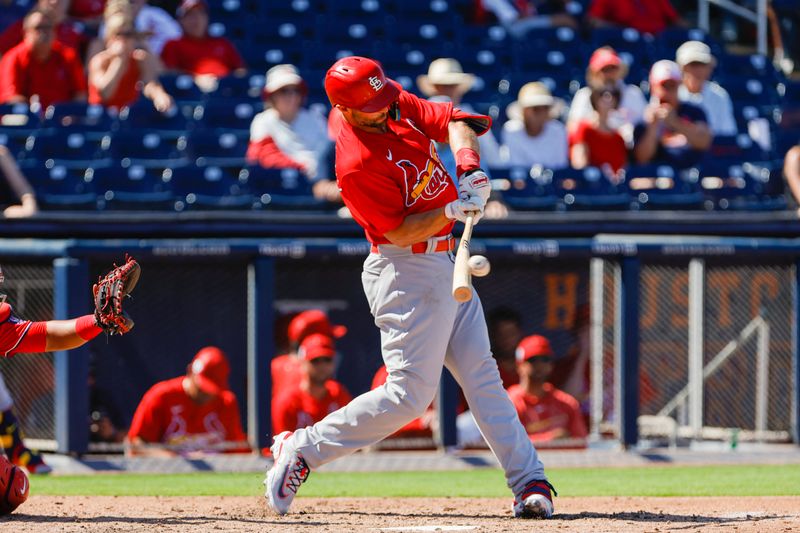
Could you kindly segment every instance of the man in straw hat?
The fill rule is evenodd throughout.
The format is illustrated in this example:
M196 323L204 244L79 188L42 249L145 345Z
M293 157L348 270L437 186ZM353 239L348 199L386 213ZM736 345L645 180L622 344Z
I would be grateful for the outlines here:
M591 96L593 89L605 89L618 91L620 95L619 105L609 114L609 126L619 131L625 140L628 147L632 146L634 126L642 121L644 110L647 104L644 95L638 86L631 84L626 84L624 80L628 72L627 66L612 47L605 46L595 50L590 58L586 74L587 86L578 90L572 100L567 120L568 129L573 132L578 124L592 117L595 112L591 103Z
M464 73L461 64L454 58L438 58L431 62L428 69L428 73L417 77L417 84L421 92L433 101L450 101L455 106L467 113L474 115L475 111L468 103L462 103L463 96L474 87L477 80L473 74ZM502 166L498 142L490 130L479 138L479 143L482 162L489 168ZM455 164L450 151L446 144L438 145L440 156L451 175L455 175ZM453 165L447 165L450 161Z
M682 102L687 102L702 109L705 113L711 131L717 135L736 135L738 131L733 112L733 106L729 95L725 89L715 82L709 81L716 64L716 60L712 54L709 45L699 41L687 41L676 50L676 62L681 68L683 75L683 82L679 89L678 96Z
M520 166L529 167L537 165L552 169L559 169L568 166L568 149L566 128L560 121L556 120L558 101L554 98L545 84L540 82L531 82L524 85L519 91L517 100L508 106L507 113L509 120L503 125L502 136L503 149L507 151L508 162L510 166Z

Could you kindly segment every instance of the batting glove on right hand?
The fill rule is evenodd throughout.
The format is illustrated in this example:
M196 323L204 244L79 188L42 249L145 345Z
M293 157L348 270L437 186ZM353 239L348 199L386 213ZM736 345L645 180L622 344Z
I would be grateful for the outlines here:
M477 223L482 218L486 202L479 196L470 196L466 199L461 199L455 200L445 205L445 216L450 219L466 222L467 216L473 215L473 223Z
M461 176L459 180L459 192L461 198L466 199L471 196L480 196L483 200L485 204L489 199L492 189L490 179L482 169L478 168L470 171Z

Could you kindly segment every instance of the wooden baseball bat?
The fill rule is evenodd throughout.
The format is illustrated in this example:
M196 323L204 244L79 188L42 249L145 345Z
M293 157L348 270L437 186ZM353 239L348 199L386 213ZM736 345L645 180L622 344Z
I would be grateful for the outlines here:
M456 255L453 277L453 286L452 293L455 300L462 303L471 300L473 291L470 268L468 262L470 255L470 241L473 228L473 216L469 214L466 218L464 228Z

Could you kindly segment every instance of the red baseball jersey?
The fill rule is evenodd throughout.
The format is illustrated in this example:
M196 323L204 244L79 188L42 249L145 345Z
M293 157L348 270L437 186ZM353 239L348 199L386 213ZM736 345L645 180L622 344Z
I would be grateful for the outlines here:
M508 389L508 393L517 411L519 418L529 435L532 441L545 441L560 437L579 438L587 437L587 430L577 400L568 394L548 383L544 385L545 393L541 398L529 394L519 385L513 385Z
M166 68L178 70L195 75L203 75L207 74L219 77L226 76L236 69L245 67L244 62L234 46L228 39L220 37L205 37L199 39L185 36L167 42L160 54Z
M312 397L308 392L297 387L282 393L272 401L272 414L273 434L278 434L284 431L292 431L312 425L321 420L327 415L344 406L352 400L352 396L342 384L334 380L329 380L324 384L327 391L326 397L319 399Z
M72 100L79 93L87 92L86 76L79 58L74 50L57 42L53 43L52 53L46 61L40 62L33 55L31 46L24 41L2 56L0 63L0 102L4 102L15 95L22 95L28 99L37 94L43 110L49 105Z
M13 309L9 304L3 303L0 306L0 356L6 357L14 354L31 326L32 321L22 320L13 315Z
M329 130L336 135L336 175L343 199L353 217L364 229L368 240L375 245L389 243L384 234L399 227L406 216L427 211L444 206L458 197L457 186L440 161L434 142L446 142L448 138L448 125L452 119L473 117L453 108L452 103L436 103L421 99L403 90L399 97L400 120L388 120L389 132L380 134L363 131L350 125L337 110L333 110ZM454 226L451 222L436 235L447 235ZM489 117L479 116L481 122L491 125Z
M295 355L291 354L285 354L273 358L271 362L272 390L272 398L276 397L288 390L293 389L298 387L305 373L301 359Z
M239 442L247 440L241 425L239 407L235 395L228 390L205 404L200 405L191 400L181 385L185 376L181 376L157 383L146 392L136 410L128 434L129 438L139 437L146 442L166 444L179 447L184 451L202 451L224 442Z

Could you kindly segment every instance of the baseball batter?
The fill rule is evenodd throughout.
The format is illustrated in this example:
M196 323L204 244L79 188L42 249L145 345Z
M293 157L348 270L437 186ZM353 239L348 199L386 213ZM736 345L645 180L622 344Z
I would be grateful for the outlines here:
M514 496L514 516L546 518L553 514L551 485L547 482L542 464L503 388L497 366L491 355L483 311L478 297L459 305L451 296L454 241L451 231L455 220L463 221L470 212L479 220L490 192L490 181L480 168L477 135L485 133L492 123L488 116L466 114L447 103L431 103L402 90L398 84L386 78L379 64L365 57L346 57L336 62L326 73L325 88L331 102L336 139L336 174L342 196L356 221L363 227L373 249L364 264L362 282L375 323L381 332L382 354L389 375L385 384L364 394L312 426L275 436L272 452L275 461L265 479L267 502L278 514L286 514L299 487L314 468L379 441L423 414L437 391L443 364L449 369L462 388L479 427L502 466ZM434 147L434 142L448 142L456 158L459 185L447 174Z

